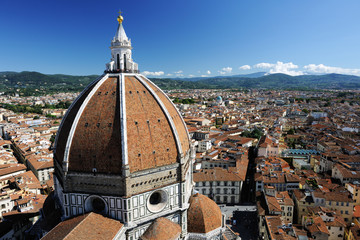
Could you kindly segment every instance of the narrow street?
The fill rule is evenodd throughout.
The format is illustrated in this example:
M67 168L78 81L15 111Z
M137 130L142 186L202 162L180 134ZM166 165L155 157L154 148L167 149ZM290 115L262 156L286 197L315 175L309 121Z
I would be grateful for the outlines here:
M241 193L241 200L242 204L255 204L255 183L254 179L255 171L255 165L256 151L255 147L251 147L248 154L249 162L245 181L243 184L242 192Z
M243 240L258 240L258 224L257 211L255 199L255 180L254 182L255 166L256 150L253 146L249 150L249 163L246 176L246 179L243 185L241 196L241 205L231 206L220 206L222 213L226 215L227 223L233 231L237 232Z

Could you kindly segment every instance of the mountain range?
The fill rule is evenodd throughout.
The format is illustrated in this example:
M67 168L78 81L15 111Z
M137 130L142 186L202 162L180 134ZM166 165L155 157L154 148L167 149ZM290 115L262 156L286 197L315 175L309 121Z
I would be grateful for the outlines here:
M342 90L351 89L360 89L360 77L351 75L334 74L318 75L311 75L291 76L284 74L271 74L267 75L262 72L245 75L187 78L149 78L161 88L165 90L176 89L239 89L250 88L273 89L290 89L303 90L332 89ZM27 71L21 72L0 72L0 92L11 93L18 92L22 95L37 95L46 93L76 91L81 91L84 87L99 76L97 75L78 76L59 74L44 74L37 72L31 72Z

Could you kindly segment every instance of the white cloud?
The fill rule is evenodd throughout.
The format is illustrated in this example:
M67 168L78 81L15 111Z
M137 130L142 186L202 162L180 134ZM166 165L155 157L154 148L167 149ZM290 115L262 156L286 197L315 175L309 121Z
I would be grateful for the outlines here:
M228 74L232 72L232 68L230 67L225 67L223 68L219 71L218 72L223 75L226 74Z
M275 64L267 63L260 63L256 64L252 67L257 68L264 68L264 69L268 68L272 68Z
M250 70L251 68L252 67L248 65L244 65L238 68L241 70Z
M323 64L310 64L306 65L301 69L303 70L296 70L300 68L299 67L299 66L291 62L285 63L279 61L274 64L272 63L260 63L253 65L254 68L269 69L267 74L281 73L294 76L303 75L307 73L312 74L316 73L319 74L324 74L335 73L340 74L355 75L360 76L360 69L351 69L336 67L327 66Z
M269 73L272 74L277 73L281 73L293 76L303 75L303 72L301 71L296 71L292 69L298 69L299 67L291 62L287 63L284 63L279 61L274 65L274 67L270 69Z
M323 73L327 74L332 73L342 74L355 75L359 76L360 74L360 69L349 69L337 67L326 66L323 64L317 64L319 65L314 64L310 64L305 66L304 65L304 69L310 73Z
M256 68L269 69L268 73L271 74L280 73L289 75L294 76L302 75L305 74L301 71L296 71L293 69L298 69L299 67L299 66L292 63L293 62L284 63L280 61L279 61L274 64L270 63L259 63L254 65L253 67Z
M229 73L233 72L232 71L232 68L230 67L225 67L227 68L222 68L222 71Z
M241 70L260 69L266 69L267 74L283 73L288 75L295 76L306 74L327 74L332 73L352 75L360 76L360 69L353 69L327 66L323 64L308 64L301 68L297 65L291 62L286 63L279 61L275 63L268 63L264 62L256 64L252 66L248 65L244 65L238 68ZM157 77L165 75L164 71L157 71L153 72L149 71L143 71L142 74L146 76L153 76ZM218 71L222 75L224 75L232 73L233 68L229 67L225 67ZM173 73L166 74L166 76L184 77L183 70L180 70ZM211 73L211 71L207 69L206 74L200 75L202 77L208 77ZM195 77L191 73L188 77Z
M141 73L145 76L160 76L164 75L164 72L162 71L152 72L148 71L144 71Z
M179 71L174 72L175 76L180 77L185 76L181 73L183 73L183 70L179 70Z

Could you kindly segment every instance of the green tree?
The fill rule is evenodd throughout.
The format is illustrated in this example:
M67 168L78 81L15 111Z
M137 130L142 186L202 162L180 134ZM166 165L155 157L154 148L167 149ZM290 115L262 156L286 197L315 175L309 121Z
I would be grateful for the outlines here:
M254 130L250 131L245 131L240 135L243 137L255 138L259 139L262 135L263 137L263 134L261 130L256 128Z
M47 118L53 118L51 119L57 118L55 115L47 114L46 115Z
M328 102L324 104L324 107L329 107L330 106L330 102Z
M291 135L295 134L295 129L290 129L287 133Z
M301 110L303 111L301 112L307 113L305 114L309 114L309 110L305 108Z
M50 138L50 142L53 143L55 142L55 137L56 137L54 133Z

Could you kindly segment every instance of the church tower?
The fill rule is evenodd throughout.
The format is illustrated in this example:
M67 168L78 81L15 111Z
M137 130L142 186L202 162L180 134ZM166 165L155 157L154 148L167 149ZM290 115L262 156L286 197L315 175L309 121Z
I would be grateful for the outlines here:
M132 47L123 27L123 17L119 15L117 32L111 43L111 61L103 75L88 85L70 106L60 125L55 142L54 159L55 170L54 179L55 190L53 198L60 207L62 222L47 235L50 239L60 232L68 231L69 227L62 228L69 220L73 223L80 218L83 223L87 218L90 223L107 221L121 227L115 233L114 239L210 239L219 239L224 227L221 212L213 201L202 195L193 193L192 167L196 151L191 143L184 120L172 102L162 90L144 76L139 73L137 64L133 62L131 54ZM188 232L189 221L191 225L191 233Z

